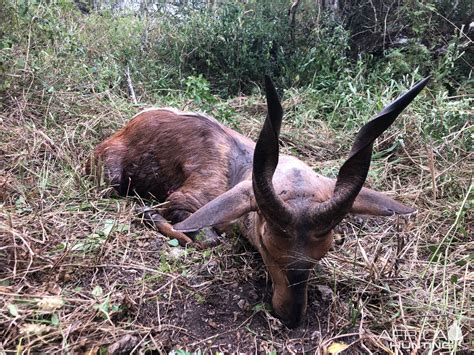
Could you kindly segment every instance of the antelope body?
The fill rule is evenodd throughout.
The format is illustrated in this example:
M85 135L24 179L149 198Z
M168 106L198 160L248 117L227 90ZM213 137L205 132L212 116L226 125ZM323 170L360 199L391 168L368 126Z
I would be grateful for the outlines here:
M271 80L266 76L266 90L268 114L256 144L251 140L206 116L167 109L148 109L136 115L127 125L97 147L89 168L102 166L107 181L122 195L135 194L147 197L152 196L167 203L161 213L174 227L160 219L158 225L163 233L172 236L187 233L183 240L190 241L196 231L211 227L220 232L237 223L239 230L261 254L273 282L272 306L279 317L288 327L296 327L305 313L307 301L307 281L316 261L323 257L331 246L334 227L349 213L385 216L396 214L410 214L416 210L371 189L363 188L370 164L373 141L386 129L427 83L428 78L420 82L384 110L360 130L347 160L340 169L337 180L326 178L316 173L302 161L287 155L279 156L278 140L283 113L278 96Z

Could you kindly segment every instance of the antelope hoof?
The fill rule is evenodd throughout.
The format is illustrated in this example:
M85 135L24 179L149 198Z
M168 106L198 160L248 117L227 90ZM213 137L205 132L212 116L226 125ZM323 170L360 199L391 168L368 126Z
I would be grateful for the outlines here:
M204 249L216 246L221 242L219 234L211 227L205 227L195 232L191 232L185 233L198 245L200 249Z

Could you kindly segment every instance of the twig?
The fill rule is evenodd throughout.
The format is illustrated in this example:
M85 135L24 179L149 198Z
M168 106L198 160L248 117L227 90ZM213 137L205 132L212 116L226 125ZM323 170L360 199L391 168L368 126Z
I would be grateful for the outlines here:
M294 45L295 37L295 30L296 20L295 18L298 6L299 6L300 0L295 0L291 6L290 10L289 11L289 22L291 31L290 36L291 34L291 39Z
M127 64L126 70L125 72L127 84L129 92L130 95L134 104L136 105L138 104L133 86L131 78L130 73L129 65Z
M428 157L428 166L430 171L432 183L433 199L436 200L437 196L436 173L434 163L434 156L432 143L430 140L430 144L428 148L427 146L426 149Z

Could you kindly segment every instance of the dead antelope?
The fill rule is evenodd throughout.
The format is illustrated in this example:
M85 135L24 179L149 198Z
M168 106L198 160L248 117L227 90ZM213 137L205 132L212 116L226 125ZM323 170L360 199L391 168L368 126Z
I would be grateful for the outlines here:
M210 238L214 235L210 226L220 232L232 225L237 225L241 234L247 238L260 253L271 276L273 284L272 304L277 315L289 327L296 327L305 313L307 302L307 281L315 262L323 257L331 246L334 227L349 213L383 216L412 213L416 209L404 205L376 191L363 187L368 173L374 140L384 132L427 83L427 77L385 108L376 117L361 128L346 161L342 166L335 181L317 174L302 161L287 155L279 156L279 136L283 113L278 96L271 80L267 77L265 82L268 113L257 143L222 125L212 118L200 114L179 112L169 109L148 109L136 115L127 125L97 147L88 168L102 166L105 178L121 195L136 194L168 202L161 215L156 214L150 217L164 234L178 238L184 243L191 242L197 231L207 228ZM166 219L174 224L173 229Z

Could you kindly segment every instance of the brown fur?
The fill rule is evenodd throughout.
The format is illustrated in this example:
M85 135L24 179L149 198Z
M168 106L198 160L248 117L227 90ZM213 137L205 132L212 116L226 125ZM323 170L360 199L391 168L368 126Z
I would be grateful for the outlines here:
M322 258L329 249L332 241L332 232L321 235L306 228L291 226L289 234L296 235L297 239L291 239L275 230L257 210L251 189L252 159L255 145L251 140L207 117L190 113L178 113L165 109L151 109L138 114L123 128L99 145L94 151L93 160L95 165L101 165L106 179L121 195L139 194L144 197L152 196L160 200L169 202L163 211L164 216L173 223L184 221L193 214L193 219L202 221L202 227L215 224L210 218L226 221L217 224L223 231L237 218L240 232L252 243L262 256L272 278L274 290L272 303L278 315L292 326L298 323L306 307L306 277L316 261ZM298 215L327 200L331 197L335 181L314 173L312 169L298 159L288 156L281 156L273 180L276 194ZM355 212L374 214L387 214L380 208L390 203L406 207L372 190L364 189L354 204ZM170 237L176 237L170 230L170 226L162 222L155 224L160 231ZM226 192L234 200L220 201ZM374 194L382 198L385 203L369 198ZM217 202L216 208L212 210L211 205ZM229 213L228 217L219 215ZM300 236L302 230L307 234Z
M413 208L405 206L378 192L362 187L369 168L373 142L392 122L426 84L427 78L388 106L375 118L361 128L348 158L340 170L337 181L319 175L303 162L291 156L279 156L278 139L283 112L272 82L268 77L266 83L268 114L256 146L251 140L207 117L197 114L176 112L170 109L151 109L139 113L122 129L97 147L90 165L97 171L103 166L105 178L121 195L138 194L146 197L151 195L168 203L163 213L165 217L175 223L174 228L158 217L154 219L159 230L170 236L175 232L194 232L207 227L227 228L236 222L241 232L261 254L273 281L272 305L277 315L290 327L298 325L306 310L307 298L307 281L316 261L322 258L331 246L334 226L349 212L377 215L406 214L414 212Z
M93 164L102 166L105 179L121 195L130 195L137 194L143 197L153 197L159 200L169 202L164 212L165 216L174 223L181 221L201 207L234 186L242 172L242 165L251 169L251 157L254 145L252 141L220 124L212 118L191 113L179 113L165 109L150 109L137 114L128 124L98 146L93 153ZM90 174L92 170L90 164L86 173Z

